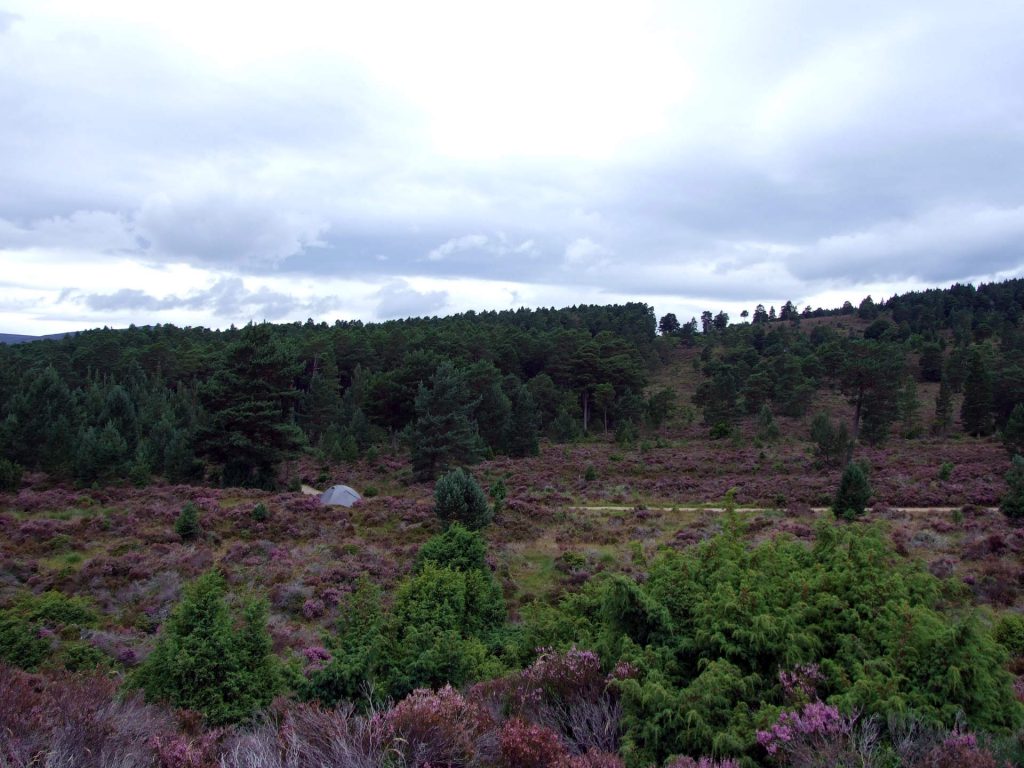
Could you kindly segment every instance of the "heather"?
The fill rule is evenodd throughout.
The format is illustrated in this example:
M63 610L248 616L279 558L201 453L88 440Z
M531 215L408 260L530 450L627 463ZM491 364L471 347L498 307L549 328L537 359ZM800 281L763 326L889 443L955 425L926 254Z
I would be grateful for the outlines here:
M993 336L926 322L898 297L884 307L888 325L850 311L733 326L713 320L701 334L688 324L654 336L649 312L636 307L504 317L361 327L262 327L219 335L136 328L122 350L102 333L32 351L50 363L20 382L4 367L2 440L22 439L44 413L65 425L78 460L45 437L5 458L0 505L0 731L7 739L0 763L192 766L554 766L558 768L734 768L756 766L998 766L1021 763L1024 716L1024 532L1019 523L1016 384L1019 335L1007 318ZM326 507L300 489L340 482L365 493L353 508ZM104 376L77 371L84 359L104 369ZM403 330L419 346L398 350Z

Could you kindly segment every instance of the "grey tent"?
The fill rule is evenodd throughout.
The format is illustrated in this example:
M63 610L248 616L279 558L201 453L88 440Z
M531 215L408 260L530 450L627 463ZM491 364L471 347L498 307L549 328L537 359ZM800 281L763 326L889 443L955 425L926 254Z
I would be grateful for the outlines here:
M326 505L339 505L347 507L351 507L355 502L362 498L355 490L348 486L344 485L335 485L328 489L320 495L320 503Z

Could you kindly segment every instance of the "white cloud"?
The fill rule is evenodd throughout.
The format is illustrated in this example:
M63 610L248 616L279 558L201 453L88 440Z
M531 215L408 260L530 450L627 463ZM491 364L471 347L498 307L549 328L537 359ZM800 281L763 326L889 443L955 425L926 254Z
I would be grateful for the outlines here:
M478 249L482 248L488 244L489 240L488 236L477 234L469 234L459 237L450 239L439 246L431 250L427 255L427 259L431 261L439 261L456 253Z
M571 241L565 248L564 256L566 264L573 267L586 266L593 266L607 263L608 259L612 254L610 249L586 237L582 237Z

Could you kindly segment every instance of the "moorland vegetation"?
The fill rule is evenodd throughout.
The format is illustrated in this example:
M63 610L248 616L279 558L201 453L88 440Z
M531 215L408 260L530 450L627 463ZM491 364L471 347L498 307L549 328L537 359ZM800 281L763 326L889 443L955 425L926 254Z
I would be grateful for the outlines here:
M0 766L550 766L559 768L789 766L992 766L1024 764L1024 323L1024 280L913 293L826 310L756 307L749 323L709 312L684 324L643 304L458 315L383 323L255 324L222 332L169 326L89 331L64 339L0 347ZM324 507L300 488L352 483L365 497L351 509Z

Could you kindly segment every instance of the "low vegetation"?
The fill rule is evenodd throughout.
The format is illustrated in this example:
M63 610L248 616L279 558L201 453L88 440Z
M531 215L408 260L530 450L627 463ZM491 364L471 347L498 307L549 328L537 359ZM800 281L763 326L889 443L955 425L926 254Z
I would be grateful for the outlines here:
M505 313L382 324L257 326L221 333L171 327L91 332L69 340L0 348L0 766L469 766L485 768L749 768L756 766L982 767L1024 764L1024 460L1018 454L1024 414L1024 338L1018 328L1024 282L962 287L824 311L757 308L750 324L730 325L723 312L684 324L640 306ZM327 507L298 489L337 483L366 491L354 508Z

